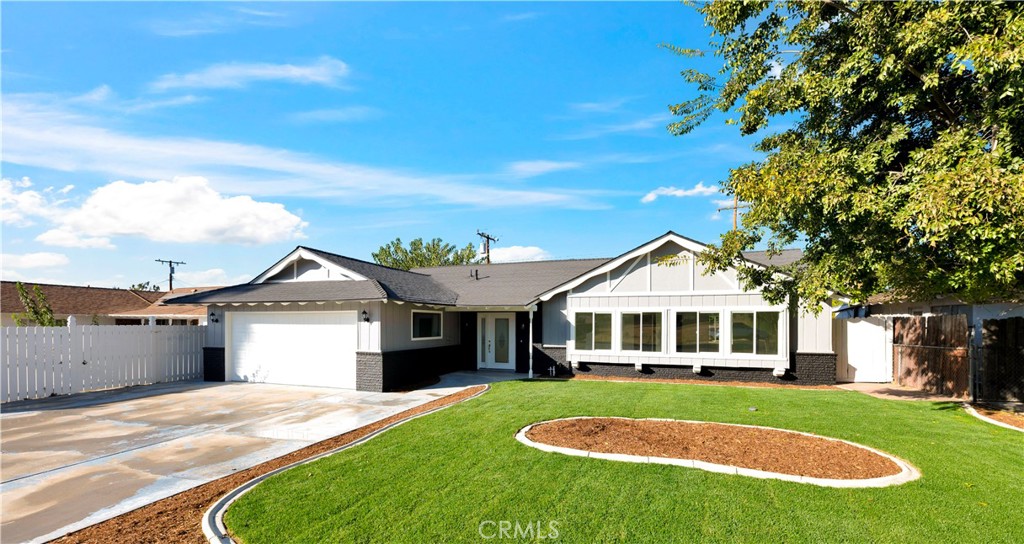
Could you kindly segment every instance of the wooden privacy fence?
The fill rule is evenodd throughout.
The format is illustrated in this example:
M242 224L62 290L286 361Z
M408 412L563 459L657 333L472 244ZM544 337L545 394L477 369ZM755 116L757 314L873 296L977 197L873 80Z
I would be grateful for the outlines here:
M67 327L0 327L0 349L3 353L0 362L0 402L6 402L138 385L198 379L202 377L202 350L205 340L205 326L77 326L72 319Z
M990 401L1009 401L1024 402L1024 317L983 320L982 344L976 357L977 362L976 379L978 399Z
M967 319L963 314L949 316L903 317L894 318L893 360L896 372L896 382L900 385L915 388L935 394L963 397L968 397L970 384L970 359L968 347L969 339Z

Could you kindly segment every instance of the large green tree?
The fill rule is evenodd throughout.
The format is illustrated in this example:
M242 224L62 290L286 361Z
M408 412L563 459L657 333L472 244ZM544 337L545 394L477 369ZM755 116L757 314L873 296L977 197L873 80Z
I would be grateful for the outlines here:
M681 119L668 127L673 134L687 134L717 112L724 112L744 136L753 136L765 158L731 170L723 190L750 204L740 225L700 257L715 269L739 265L746 286L762 286L775 301L791 293L812 301L826 301L833 289L861 301L880 291L924 299L948 293L970 302L1022 296L1024 280L1024 3L982 2L714 1L697 5L713 35L709 52L667 46L690 58L712 53L724 62L717 74L688 69L681 73L698 93L670 109ZM759 269L742 264L738 252L762 244L773 250L804 241L806 254L799 266Z
M380 248L371 255L376 263L394 268L406 270L413 268L439 266L471 264L479 262L476 250L473 244L469 244L461 249L452 244L446 243L439 238L435 238L425 243L421 237L411 241L408 248L404 246L400 238L396 239Z

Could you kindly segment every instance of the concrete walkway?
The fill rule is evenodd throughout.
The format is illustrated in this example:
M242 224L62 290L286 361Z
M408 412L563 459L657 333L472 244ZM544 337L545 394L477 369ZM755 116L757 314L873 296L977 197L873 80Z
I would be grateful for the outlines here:
M3 542L42 542L116 516L155 501L453 393L472 385L525 377L521 374L482 371L451 373L434 386L406 393L369 393L335 389L264 384L183 382L7 404L2 407L0 468Z
M892 383L840 383L835 386L839 388L863 393L880 398L890 400L915 400L937 402L960 402L964 399L959 399L952 397L934 394Z

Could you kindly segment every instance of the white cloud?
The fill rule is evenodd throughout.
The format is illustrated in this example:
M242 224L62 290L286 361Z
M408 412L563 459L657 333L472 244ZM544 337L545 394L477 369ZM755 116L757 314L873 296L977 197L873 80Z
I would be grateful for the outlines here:
M687 189L680 189L673 186L665 187L660 187L646 194L641 200L642 203L649 203L654 201L660 196L673 196L678 197L701 196L706 196L718 193L718 188L713 186L705 186L702 182L698 182L693 188Z
M11 268L15 269L36 268L52 268L64 266L70 262L67 256L59 253L43 252L35 252L37 253L19 254L4 254L0 255L4 269Z
M350 106L346 107L329 109L321 109L295 113L289 116L292 121L303 123L339 123L365 121L379 118L383 116L383 112L379 109L367 106Z
M534 160L532 161L521 161L509 163L506 167L506 171L514 177L521 178L527 178L534 177L553 172L576 169L584 166L581 162L565 161Z
M665 128L667 122L673 118L670 114L658 114L652 115L628 122L595 126L573 134L565 135L555 138L563 140L576 140L593 139L616 134L644 132L657 127Z
M19 180L13 180L6 178L0 179L0 221L5 224L22 227L34 225L33 217L51 218L57 213L54 209L54 201L46 195L46 191L40 192L32 190L16 190L30 188L32 184L29 178L25 177Z
M716 212L711 213L708 217L709 220L713 221L717 221L722 219L722 217L721 212L716 211Z
M73 184L69 184L60 189L58 192L65 195L67 194L74 189L75 186Z
M569 108L577 112L584 113L608 113L615 112L632 99L628 97L619 98L603 101L572 103L569 104Z
M35 240L46 245L61 247L77 248L100 249L114 249L117 247L110 241L110 237L81 235L70 228L61 226L44 232L37 236Z
M150 85L151 89L157 91L186 88L243 88L253 82L264 81L282 81L299 84L312 84L333 87L339 86L341 81L351 73L348 65L342 61L328 56L324 56L311 63L305 65L260 63L227 63L215 64L201 70L183 74L165 74Z
M14 94L3 96L4 162L72 172L83 171L100 173L115 178L151 179L171 179L184 173L203 176L213 181L219 191L265 196L294 196L341 199L351 205L379 202L408 206L437 202L488 207L551 206L582 208L594 207L586 194L564 190L508 190L494 184L495 177L428 175L329 160L285 149L199 138L140 136L105 128L92 119L54 104L51 96Z
M500 19L504 22L516 22L535 19L541 15L537 12L520 12L522 13L517 13L505 15Z
M149 29L154 33L161 36L178 38L231 32L247 26L268 27L278 27L287 26L293 23L287 13L267 10L241 7L234 7L219 11L207 11L191 18L178 18L171 20L159 20L153 21L148 24Z
M252 276L246 275L242 275L230 276L224 269L216 268L200 271L184 271L179 268L175 274L175 278L176 282L180 282L183 286L198 287L221 286L234 285L246 282L252 279Z
M256 201L248 196L227 197L212 189L206 179L199 177L180 177L169 181L157 181L134 184L123 181L116 181L94 190L80 207L69 209L57 219L58 227L39 236L37 240L46 243L79 247L82 240L86 247L102 247L102 241L117 236L133 236L159 242L198 243L264 244L303 237L302 229L307 225L301 218L287 211L282 204Z
M550 259L551 255L547 251L535 246L508 246L510 247L491 248L491 261L496 263L505 262L517 262L538 261Z
M733 206L734 202L732 199L713 199L712 201L716 206L721 207L729 207Z

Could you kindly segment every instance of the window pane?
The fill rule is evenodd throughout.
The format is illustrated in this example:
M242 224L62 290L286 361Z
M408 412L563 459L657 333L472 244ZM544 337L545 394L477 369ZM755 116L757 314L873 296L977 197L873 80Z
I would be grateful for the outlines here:
M413 323L413 338L436 338L441 336L441 314L414 312L412 313Z
M761 354L778 354L779 348L778 344L779 336L779 312L758 312L756 322L756 353Z
M732 316L732 347L731 351L734 353L753 353L754 335L753 327L754 323L754 313L734 313Z
M612 314L594 314L594 349L603 350L610 350L612 346Z
M699 343L699 351L704 352L719 352L720 319L719 313L700 313L700 320Z
M693 312L676 313L676 351L686 353L695 353L697 350L697 314Z
M593 349L593 313L577 313L575 320L575 349L580 350L589 350Z
M657 352L661 352L661 331L662 333L661 323L662 313L644 313L642 321L643 323L642 333L643 337L643 346L642 351Z
M641 318L641 314L622 314L621 318L622 326L621 350L625 350L640 351L640 340Z

